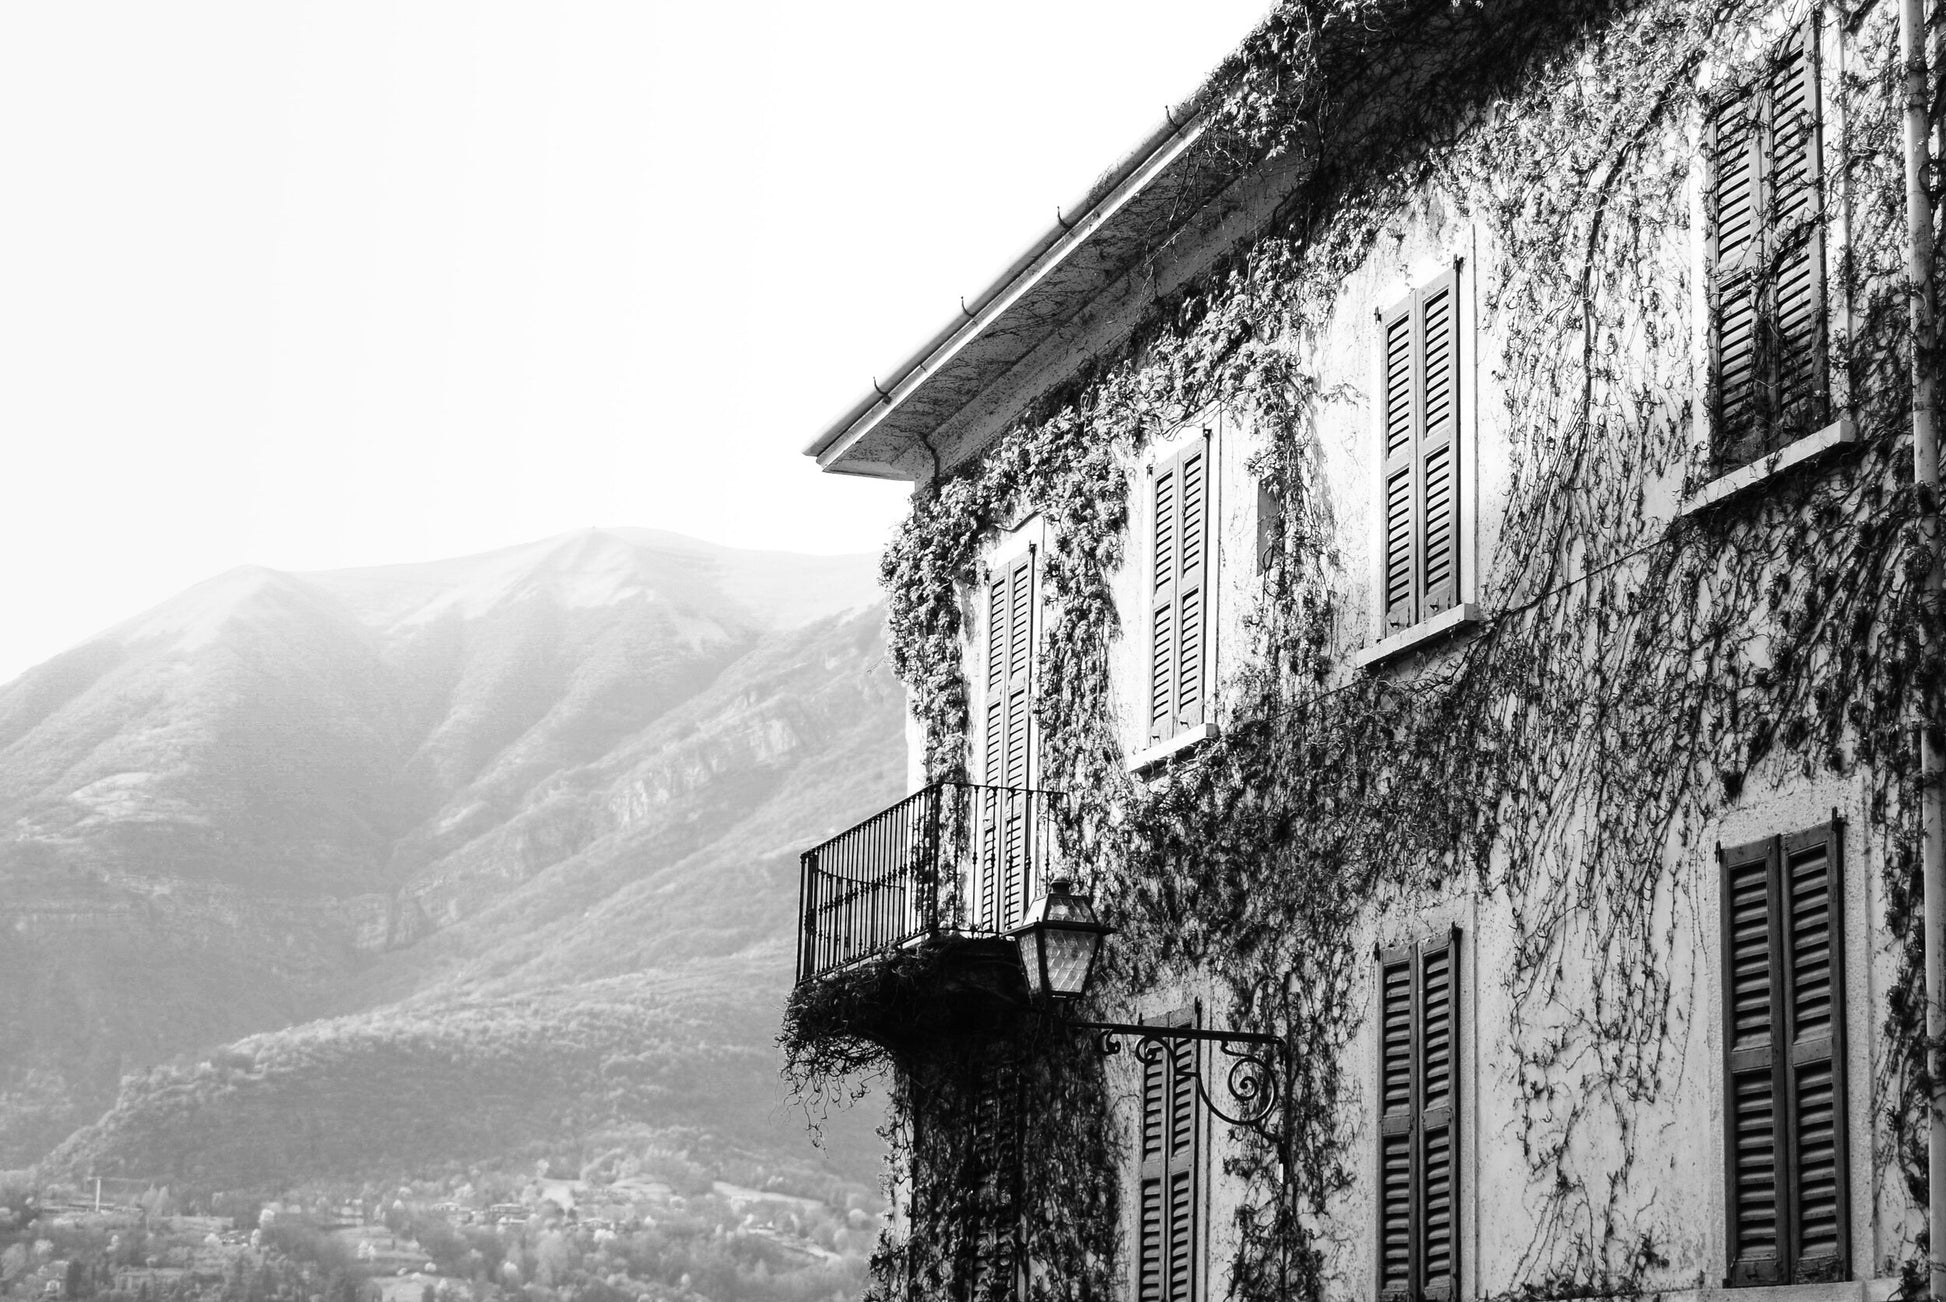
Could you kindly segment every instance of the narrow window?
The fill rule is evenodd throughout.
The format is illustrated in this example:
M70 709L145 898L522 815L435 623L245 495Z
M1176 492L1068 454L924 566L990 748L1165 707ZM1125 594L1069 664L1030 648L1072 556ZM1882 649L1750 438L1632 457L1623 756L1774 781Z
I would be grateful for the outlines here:
M1381 365L1381 600L1387 633L1401 631L1458 603L1461 581L1460 370L1457 271L1450 271L1380 315Z
M975 1163L973 1194L968 1208L973 1224L974 1255L970 1297L975 1302L989 1302L1016 1297L1020 1123L1019 1075L1012 1062L1000 1061L983 1065L976 1085L971 1118L973 1141L970 1151Z
M982 752L983 789L979 792L977 813L981 848L975 905L978 925L990 930L1004 930L1018 923L1025 907L1032 797L1029 793L1035 596L1035 553L1032 548L989 578L986 593L985 711Z
M1151 1043L1143 1045L1136 1302L1194 1302L1198 1280L1197 1214L1201 1144L1195 1080L1196 1044L1187 1042L1172 1044ZM1167 1026L1192 1026L1194 1014L1187 1009L1154 1021Z
M1154 467L1151 495L1151 682L1148 741L1157 744L1205 721L1207 577L1209 573L1209 445L1207 429L1203 437Z
M1256 536L1256 567L1259 574L1268 573L1274 568L1281 548L1284 528L1284 504L1283 497L1274 481L1266 475L1257 483Z
M1708 242L1710 313L1712 455L1721 469L1745 464L1827 424L1830 414L1825 329L1821 138L1817 13L1815 8L1773 54L1763 79L1734 88L1712 110L1708 135Z
M1729 1249L1728 1285L1827 1282L1849 1278L1842 941L1841 824L1834 822L1823 827L1720 851L1722 877L1723 1009L1727 1241Z
M1379 997L1378 1291L1382 1302L1419 1302L1423 1299L1449 1299L1457 1296L1459 1269L1458 1211L1460 1186L1458 1111L1459 932L1437 941L1380 952Z

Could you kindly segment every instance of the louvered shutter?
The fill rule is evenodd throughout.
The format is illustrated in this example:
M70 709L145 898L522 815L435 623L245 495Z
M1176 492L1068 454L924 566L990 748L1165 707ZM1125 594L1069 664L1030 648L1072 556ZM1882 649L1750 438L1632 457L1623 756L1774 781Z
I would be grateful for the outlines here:
M1450 271L1418 294L1416 312L1419 336L1419 408L1417 461L1419 469L1419 619L1426 619L1456 604L1459 578L1459 529L1460 517L1458 443L1459 375L1456 276Z
M1726 1211L1730 1285L1782 1282L1780 1174L1785 1149L1784 1118L1777 1104L1783 1064L1776 1033L1782 1020L1784 983L1779 958L1776 841L1768 840L1721 852L1724 992Z
M1459 1259L1457 1226L1459 1174L1458 969L1459 936L1456 930L1444 941L1421 948L1417 958L1419 981L1419 1121L1420 1193L1417 1218L1422 1296L1429 1298L1451 1298L1457 1296Z
M998 912L998 864L1002 842L1000 797L992 788L1002 785L1007 743L1005 678L1011 584L1008 572L992 577L987 586L987 632L981 774L988 789L978 793L978 858L974 922L991 928Z
M1822 426L1830 412L1825 323L1821 134L1817 9L1814 5L1805 21L1775 53L1762 81L1736 90L1712 112L1709 135L1709 228L1713 449L1719 464L1742 465Z
M1409 298L1381 319L1382 360L1381 427L1384 444L1382 462L1382 600L1387 631L1405 629L1417 621L1418 531L1416 527L1416 404L1417 341L1413 298Z
M1848 1270L1847 1144L1843 1000L1842 887L1839 825L1835 824L1783 839L1781 858L1784 901L1788 1023L1787 1112L1790 1124L1789 1241L1791 1282L1798 1283L1843 1280Z
M1152 743L1165 740L1175 735L1176 672L1178 657L1175 627L1180 525L1179 458L1172 458L1154 467L1151 500L1152 513L1151 582L1151 684L1149 714L1149 736Z
M1414 1136L1416 1117L1413 950L1402 948L1381 953L1379 967L1379 1129L1377 1194L1378 1208L1378 1286L1381 1302L1413 1302L1417 1292Z
M1822 426L1827 405L1824 333L1821 146L1817 17L1815 5L1801 30L1771 66L1768 90L1767 214L1764 224L1768 241L1770 303L1766 315L1774 429L1769 448Z
M1713 416L1716 456L1726 462L1744 462L1757 455L1762 439L1762 394L1758 363L1760 270L1763 254L1761 215L1761 101L1748 91L1720 105L1711 117L1708 161L1711 172L1709 238Z
M1144 1045L1137 1238L1137 1302L1194 1302L1198 1277L1197 1216L1200 1158L1200 1128L1195 1086L1196 1044L1188 1043ZM1192 1026L1193 1013L1186 1010L1155 1020L1152 1025Z
M1178 462L1179 534L1175 624L1177 652L1173 686L1175 730L1180 731L1205 721L1205 657L1209 546L1209 447L1206 437L1183 451Z
M1459 931L1434 942L1382 951L1379 956L1379 1128L1377 1202L1377 1283L1381 1302L1417 1302L1421 1299L1451 1299L1458 1295L1460 1263L1458 1223L1460 1201Z
M1025 903L1029 799L1024 793L1030 784L1035 550L1030 549L989 582L985 720L983 767L986 789L980 793L980 870L977 920L988 929L1003 930L1017 923Z

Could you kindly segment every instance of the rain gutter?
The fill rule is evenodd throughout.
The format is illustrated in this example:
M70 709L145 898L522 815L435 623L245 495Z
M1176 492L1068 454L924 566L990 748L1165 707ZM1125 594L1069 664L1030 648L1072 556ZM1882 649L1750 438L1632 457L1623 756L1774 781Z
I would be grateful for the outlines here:
M805 455L816 457L821 469L829 469L878 421L982 333L1010 304L1091 237L1095 229L1169 161L1198 138L1205 126L1195 97L1165 111L1165 121L1075 203L1057 209L1056 223L970 302L962 298L959 310L937 333L895 369L887 383L873 379L873 390L805 447Z

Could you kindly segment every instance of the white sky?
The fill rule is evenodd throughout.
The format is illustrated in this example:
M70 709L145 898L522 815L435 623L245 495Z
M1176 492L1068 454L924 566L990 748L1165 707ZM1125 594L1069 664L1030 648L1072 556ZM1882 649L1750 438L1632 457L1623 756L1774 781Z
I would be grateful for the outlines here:
M659 526L734 545L822 552L877 550L903 507L903 487L819 475L800 449L937 328L1185 96L1267 9L1269 0L992 0L950 8L895 0L674 5L663 0L169 0L64 0L0 5L0 526L0 681L211 574L245 562L314 570L465 554L591 525Z

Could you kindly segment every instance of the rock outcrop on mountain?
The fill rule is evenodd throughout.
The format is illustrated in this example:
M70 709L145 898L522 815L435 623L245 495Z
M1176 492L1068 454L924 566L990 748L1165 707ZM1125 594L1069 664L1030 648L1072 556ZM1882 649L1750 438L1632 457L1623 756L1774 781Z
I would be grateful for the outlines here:
M900 692L883 663L872 561L734 551L651 531L607 529L447 562L312 574L241 568L211 580L0 687L0 1082L0 1168L38 1161L244 1185L292 1162L342 1175L401 1161L474 1160L606 1126L662 1125L744 1146L789 1141L768 1035L788 981L798 850L896 797L902 779Z

